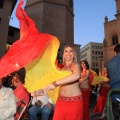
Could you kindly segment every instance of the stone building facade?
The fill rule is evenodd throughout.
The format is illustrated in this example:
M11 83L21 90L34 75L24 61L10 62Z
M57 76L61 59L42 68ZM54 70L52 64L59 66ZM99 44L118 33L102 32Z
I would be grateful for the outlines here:
M9 22L11 14L17 1L18 0L0 0L0 58L5 54L6 50L6 44L8 39L9 27Z
M26 9L25 9L28 15L34 20L39 31L43 33L48 33L58 37L59 41L60 39L61 44L68 44L68 43L72 45L74 44L74 20L73 5L73 1L71 0L27 0L26 7Z
M116 19L109 21L106 15L106 18L105 16L104 29L104 35L105 33L103 44L103 51L104 55L103 56L103 60L101 64L102 67L106 66L107 63L109 59L111 59L114 55L114 48L116 44L120 44L120 0L115 0L116 4L116 13L115 15ZM103 65L105 66L102 66Z

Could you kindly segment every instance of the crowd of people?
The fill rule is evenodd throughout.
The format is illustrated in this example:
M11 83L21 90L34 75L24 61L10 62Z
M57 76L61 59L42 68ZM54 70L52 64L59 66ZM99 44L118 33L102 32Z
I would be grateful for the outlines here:
M37 115L41 113L41 120L49 120L50 113L51 114L54 110L53 116L53 120L90 120L89 109L89 105L91 89L91 85L89 81L90 75L90 70L89 65L87 61L83 61L79 64L77 60L76 54L74 48L68 45L64 47L63 56L63 64L61 68L59 69L63 70L67 70L71 71L71 74L61 79L55 81L49 84L43 89L37 90L30 93L27 90L24 86L24 82L25 75L21 75L18 71L13 74L12 73L11 82L12 86L8 86L12 88L4 87L2 83L3 81L4 80L0 79L0 119L3 120L13 120L13 119L17 120L19 116L18 112L17 111L17 107L21 101L22 100L23 100L27 103L29 103L31 98L32 99L31 106L26 112L28 115L30 120L37 120ZM108 62L107 67L105 67L101 76L103 76L107 78L106 82L102 82L98 85L100 89L99 90L100 92L98 97L97 98L95 106L93 112L98 113L103 117L105 116L107 112L106 107L107 95L110 89L111 89L115 88L120 89L120 45L118 45L114 47L115 56ZM113 113L114 117L114 120L119 120L120 116L120 112L119 107L120 102L116 99L120 99L120 94L116 93L111 96L112 108ZM58 86L60 87L58 96L55 106L52 101L48 96L46 91L53 90Z

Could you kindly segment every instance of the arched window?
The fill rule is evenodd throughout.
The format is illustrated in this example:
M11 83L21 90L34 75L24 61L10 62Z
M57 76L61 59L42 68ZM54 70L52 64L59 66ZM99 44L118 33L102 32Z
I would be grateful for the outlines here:
M118 38L117 34L114 34L112 37L112 44L114 45L118 44Z

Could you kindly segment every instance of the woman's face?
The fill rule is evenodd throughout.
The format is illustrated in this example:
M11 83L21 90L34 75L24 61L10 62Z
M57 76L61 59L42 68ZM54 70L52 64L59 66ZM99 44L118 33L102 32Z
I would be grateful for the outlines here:
M105 73L107 73L107 68L104 68L103 71Z
M82 62L81 65L82 68L86 68L86 66L84 62Z
M13 76L12 82L13 80L13 85L16 87L20 86L22 83L20 80L17 76Z
M73 61L74 56L74 52L72 48L71 47L67 47L64 49L64 53L63 56L66 62L67 61Z

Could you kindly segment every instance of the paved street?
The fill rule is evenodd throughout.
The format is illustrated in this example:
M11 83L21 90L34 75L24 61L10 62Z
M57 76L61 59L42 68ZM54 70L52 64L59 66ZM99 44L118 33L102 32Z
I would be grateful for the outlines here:
M90 100L90 105L89 109L90 113L90 120L107 120L107 117L101 118L99 117L102 117L98 114L93 113L93 111L96 101L96 96L93 95Z
M94 105L90 106L90 120L107 120L107 117L101 118L102 117L98 114L93 113L93 110L94 106L92 106Z

